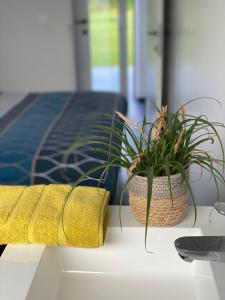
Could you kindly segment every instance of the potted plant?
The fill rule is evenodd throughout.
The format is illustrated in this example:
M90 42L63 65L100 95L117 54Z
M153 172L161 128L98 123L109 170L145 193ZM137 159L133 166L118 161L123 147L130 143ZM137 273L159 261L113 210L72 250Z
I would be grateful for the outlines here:
M98 170L102 170L101 182L103 177L105 177L110 167L121 167L127 169L128 174L128 178L124 185L121 196L120 204L122 204L123 196L125 189L129 188L129 202L134 215L138 221L145 224L145 245L148 225L157 226L171 226L176 224L181 221L185 214L187 207L187 195L189 191L195 211L195 222L197 217L196 200L190 182L189 170L192 164L198 165L201 169L209 172L215 183L219 197L218 183L225 184L225 181L220 167L224 168L224 149L217 128L225 126L221 123L208 121L207 117L203 115L195 116L186 114L186 105L200 99L196 99L185 103L181 103L180 108L174 113L169 112L167 106L163 106L159 109L155 122L149 123L144 119L141 125L129 119L117 111L113 116L104 116L104 121L90 127L104 134L99 135L94 132L87 137L79 140L79 143L75 142L68 151L67 155L75 150L78 146L85 145L91 146L93 151L107 155L108 161L88 171L77 180L75 186L87 176ZM219 143L222 155L222 160L214 158L212 154L205 150L205 143L214 143L215 139Z

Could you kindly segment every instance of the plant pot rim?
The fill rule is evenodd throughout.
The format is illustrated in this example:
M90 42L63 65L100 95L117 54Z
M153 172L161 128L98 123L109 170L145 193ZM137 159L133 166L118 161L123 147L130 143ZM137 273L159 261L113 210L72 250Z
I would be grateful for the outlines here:
M169 177L167 175L165 176L156 176L152 177L155 179L160 179ZM181 173L175 173L177 174L170 175L170 178L174 178L179 176L177 175L181 176ZM146 178L147 178L147 176L134 175L134 177L143 178L141 179ZM128 170L128 176L131 176L129 175L133 173ZM189 168L185 171L188 172L189 172Z

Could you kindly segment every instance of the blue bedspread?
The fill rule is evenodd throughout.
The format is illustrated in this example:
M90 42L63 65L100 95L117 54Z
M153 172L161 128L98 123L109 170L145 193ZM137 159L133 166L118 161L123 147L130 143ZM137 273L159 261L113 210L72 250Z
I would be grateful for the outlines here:
M102 155L97 155L90 151L77 150L70 158L65 165L62 160L63 155L71 143L79 136L87 134L86 130L90 124L95 123L99 116L105 113L112 113L116 110L126 113L126 101L122 96L113 93L83 92L77 93L52 93L30 94L4 116L0 120L0 184L18 184L25 185L43 183L63 183L68 182L73 183L85 171L96 165L103 163L107 158ZM114 196L116 186L118 169L111 169L104 185ZM96 185L96 181L88 180L82 184L92 185ZM100 175L96 173L91 177L97 177Z

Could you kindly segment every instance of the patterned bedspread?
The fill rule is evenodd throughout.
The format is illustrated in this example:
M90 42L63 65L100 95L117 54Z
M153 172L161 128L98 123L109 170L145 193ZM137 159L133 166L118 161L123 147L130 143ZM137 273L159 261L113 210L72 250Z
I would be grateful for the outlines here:
M95 123L101 114L108 113L112 114L116 109L126 114L126 101L122 96L113 93L83 92L77 93L61 92L59 93L47 93L27 94L21 101L5 114L0 119L0 184L18 184L25 185L43 183L56 183L75 182L83 172L98 164L104 162L107 158L101 155L96 155L91 151L84 151L78 150L70 157L68 162L64 164L62 158L65 151L78 136L87 134L85 130L89 125ZM113 197L115 193L118 169L111 169L105 182L104 186L111 191ZM96 181L88 180L82 184L92 185L96 185ZM66 170L66 178L63 174L62 170ZM94 174L93 177L97 177L100 174Z

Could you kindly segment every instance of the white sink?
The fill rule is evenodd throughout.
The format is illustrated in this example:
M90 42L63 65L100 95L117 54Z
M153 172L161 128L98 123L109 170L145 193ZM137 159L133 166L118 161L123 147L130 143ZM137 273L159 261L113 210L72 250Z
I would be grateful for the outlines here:
M31 285L26 299L67 300L75 299L80 300L102 300L138 300L146 299L157 300L220 300L225 299L225 264L221 263L197 262L189 263L182 260L175 249L174 242L176 238L187 235L201 235L201 230L190 228L153 228L149 229L148 247L152 254L147 253L144 248L144 227L126 227L121 234L120 227L109 227L104 247L97 249L83 249L63 247L52 248L46 247Z

